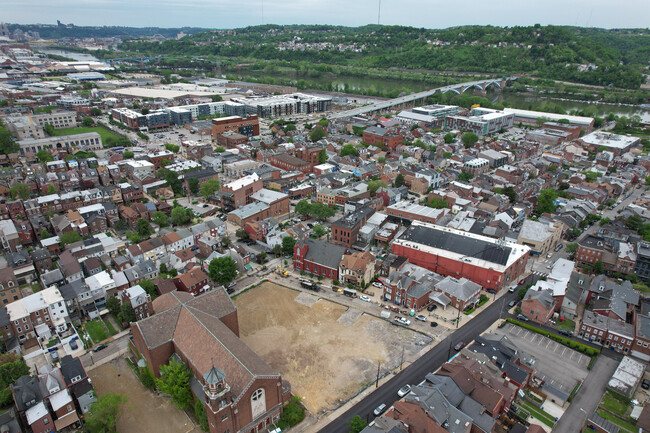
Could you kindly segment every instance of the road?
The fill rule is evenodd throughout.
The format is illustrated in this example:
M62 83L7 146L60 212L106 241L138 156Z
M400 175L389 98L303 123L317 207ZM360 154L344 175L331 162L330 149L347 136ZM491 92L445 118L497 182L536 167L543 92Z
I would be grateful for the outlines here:
M127 347L129 341L130 333L126 333L126 334L114 340L107 343L107 347L99 352L95 352L89 351L80 357L82 363L86 369L105 358L109 357L114 354L119 352Z
M590 371L582 386L565 412L553 429L553 433L573 433L581 431L588 415L592 414L597 407L604 392L607 384L610 378L618 365L618 361L612 358L604 356L599 356L593 367Z
M405 369L333 421L320 431L336 433L348 431L348 421L357 414L368 421L374 419L373 410L384 402L390 407L398 399L397 392L404 384L417 384L423 381L427 374L436 370L454 354L453 346L460 342L468 344L493 324L507 309L507 305L510 301L518 299L518 294L514 292L505 294L464 326L454 332ZM537 277L529 276L523 284L535 281Z

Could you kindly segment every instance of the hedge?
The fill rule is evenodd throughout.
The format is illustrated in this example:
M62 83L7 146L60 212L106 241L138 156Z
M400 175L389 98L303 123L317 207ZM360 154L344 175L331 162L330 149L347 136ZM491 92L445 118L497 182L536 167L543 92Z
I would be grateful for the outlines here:
M584 344L562 337L556 334L550 332L525 323L514 320L510 318L506 318L507 321L530 331L538 333L547 337L555 341L568 347L579 351L589 356L593 356L601 353L600 349L593 348Z

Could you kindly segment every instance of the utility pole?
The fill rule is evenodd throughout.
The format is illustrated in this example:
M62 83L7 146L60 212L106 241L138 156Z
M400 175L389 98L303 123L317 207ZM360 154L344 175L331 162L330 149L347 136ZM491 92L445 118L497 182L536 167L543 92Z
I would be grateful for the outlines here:
M456 328L460 327L459 326L460 316L460 312L461 314L460 308L458 308L458 313L456 323Z
M403 344L402 346L402 349L400 365L400 372L402 369L402 367L404 359L404 353L405 349Z
M380 25L380 21L381 5L381 0L379 0L378 15L378 25Z
M376 378L376 388L378 388L378 383L380 372L381 361L378 361L377 373Z

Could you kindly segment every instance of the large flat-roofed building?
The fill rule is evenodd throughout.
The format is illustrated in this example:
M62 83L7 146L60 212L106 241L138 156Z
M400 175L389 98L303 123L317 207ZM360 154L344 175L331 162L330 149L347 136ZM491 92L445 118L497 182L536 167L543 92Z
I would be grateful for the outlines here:
M266 204L269 206L269 216L277 218L289 214L290 208L290 200L288 195L283 193L267 189L262 189L251 195L252 199L258 202Z
M525 270L530 251L528 247L509 242L418 221L414 221L404 234L392 244L392 254L407 258L412 263L430 270L439 274L456 278L466 278L480 285L485 289L499 290L515 282Z
M270 206L261 202L254 202L229 212L227 217L228 221L242 228L248 223L254 221L261 221L267 219L270 215Z
M396 148L398 145L402 144L404 139L402 135L396 134L385 128L384 128L374 126L366 128L363 132L363 142L371 145L380 144L391 150Z
M332 99L328 97L316 96L299 93L291 93L293 94L280 95L268 97L242 98L233 98L232 101L243 104L246 108L247 114L255 114L261 117L272 117L295 114L307 114L319 112L325 112L330 110Z
M439 118L443 118L447 116L457 114L460 108L458 106L444 105L434 105L436 104L419 107L412 108L412 112L420 114L434 117Z
M476 108L471 111L469 116L452 115L445 118L444 127L447 130L454 130L469 131L481 136L498 132L502 129L511 128L514 123L514 115L501 111L482 108Z
M7 127L18 140L29 138L45 138L44 127L47 123L56 129L76 127L78 125L76 113L72 111L54 111L51 113L41 113L32 115L16 116L12 116L4 118Z
M520 123L536 125L538 119L542 118L554 122L564 119L568 120L573 125L578 125L587 132L589 132L593 129L594 119L589 117L567 115L565 114L559 114L526 110L507 108L503 108L505 113L513 114L515 116L514 120L516 124Z
M259 135L259 119L257 115L247 117L231 116L214 119L212 121L212 134L214 139L218 141L218 136L228 131L235 132L250 137Z
M169 126L171 121L169 112L165 110L159 110L151 112L145 115L127 108L116 108L111 110L111 117L117 121L132 129L151 129L164 128Z
M94 132L71 135L47 137L39 139L26 139L18 141L20 148L20 154L26 156L33 156L41 150L56 149L71 149L89 151L94 151L101 150L103 147L100 134Z
M222 185L220 192L222 202L222 206L226 212L228 212L251 203L252 201L251 195L263 188L263 181L257 173L253 173L229 183Z
M269 157L268 161L272 166L288 171L300 171L304 173L308 173L312 171L312 164L308 162L294 156L286 153L275 155Z
M547 223L526 219L522 225L517 241L518 243L531 248L531 254L537 254L544 255L554 250L557 244L561 241L564 225L558 222L551 222Z
M333 244L350 247L357 242L357 236L362 226L367 222L368 218L376 211L370 207L363 207L339 219L331 224L332 238Z
M412 203L408 201L401 201L388 207L386 212L389 216L400 219L400 223L404 220L413 221L421 221L433 224L437 222L440 218L448 213L450 209L436 209Z
M588 146L590 151L596 151L601 147L618 155L628 152L631 147L638 145L640 141L639 137L619 135L606 132L598 131L586 135L579 139L583 143Z

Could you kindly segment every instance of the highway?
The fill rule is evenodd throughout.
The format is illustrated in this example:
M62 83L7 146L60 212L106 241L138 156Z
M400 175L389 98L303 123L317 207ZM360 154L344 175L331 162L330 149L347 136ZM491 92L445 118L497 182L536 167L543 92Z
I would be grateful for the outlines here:
M368 422L374 420L373 410L382 403L386 403L388 408L399 399L396 392L405 384L417 384L423 381L427 374L436 370L452 356L456 353L453 348L459 341L468 344L493 324L501 315L506 313L508 303L513 300L518 300L518 294L514 293L506 293L465 325L443 340L412 364L333 421L320 431L325 433L329 432L336 433L349 431L348 421L354 416L359 415ZM536 276L532 275L526 278L524 285L537 280Z

